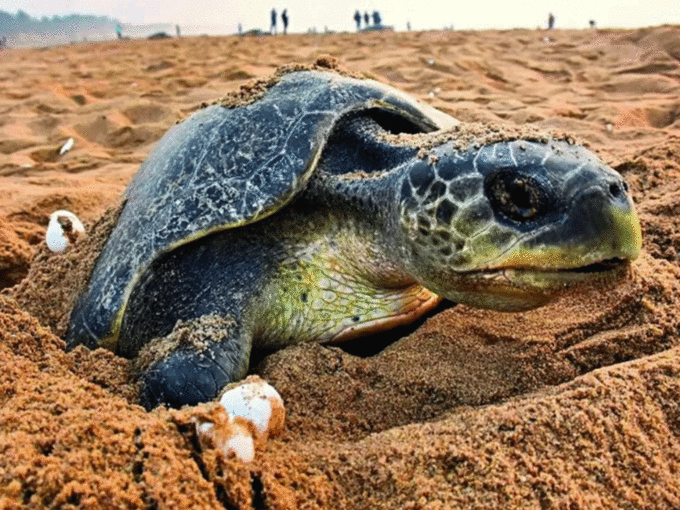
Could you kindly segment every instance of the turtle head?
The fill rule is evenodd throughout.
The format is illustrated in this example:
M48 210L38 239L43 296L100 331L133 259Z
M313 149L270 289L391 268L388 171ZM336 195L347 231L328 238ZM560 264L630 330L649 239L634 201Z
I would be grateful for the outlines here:
M606 166L592 153L580 146L561 141L537 142L516 140L500 142L459 152L449 143L434 149L428 158L412 161L404 173L398 189L398 239L407 271L425 287L453 301L479 307L510 311L534 308L551 300L563 290L579 284L616 281L628 273L629 262L638 257L641 249L641 227L627 185L621 175Z

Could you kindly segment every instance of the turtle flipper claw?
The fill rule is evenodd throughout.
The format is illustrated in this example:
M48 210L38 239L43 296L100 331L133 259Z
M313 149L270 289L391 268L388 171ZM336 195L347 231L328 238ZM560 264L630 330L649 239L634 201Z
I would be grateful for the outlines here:
M206 402L215 399L226 384L244 378L250 353L250 343L238 338L233 322L213 316L205 316L195 320L178 324L170 335L152 342L147 348L146 354L139 357L147 360L140 369L140 404L148 410L162 404L174 408Z
M140 404L148 410L162 404L175 408L179 408L185 405L194 405L214 399L225 385L231 381L228 375L220 366L217 360L213 360L203 352L190 352L181 351L173 353L167 357L156 362L146 369L141 378Z

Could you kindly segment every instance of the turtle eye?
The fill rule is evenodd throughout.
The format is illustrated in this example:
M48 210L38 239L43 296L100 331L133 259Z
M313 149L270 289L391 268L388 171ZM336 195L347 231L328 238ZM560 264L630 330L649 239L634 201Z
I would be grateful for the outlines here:
M511 220L524 223L534 220L543 215L547 208L548 202L548 196L542 185L535 177L519 172L515 169L501 169L488 176L486 180L486 189L488 197L494 210Z

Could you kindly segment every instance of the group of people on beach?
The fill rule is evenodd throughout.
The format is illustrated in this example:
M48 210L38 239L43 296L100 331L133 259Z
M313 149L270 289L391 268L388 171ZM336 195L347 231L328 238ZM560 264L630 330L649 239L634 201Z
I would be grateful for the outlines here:
M369 15L368 11L365 11L363 16L359 10L356 10L353 17L356 24L357 30L361 30L362 19L364 23L364 28L381 26L382 20L379 11L375 10ZM276 8L272 8L270 14L271 21L270 26L270 33L273 35L277 34L278 16ZM287 9L284 8L280 16L283 28L283 34L286 35L289 23L289 19ZM241 29L239 29L239 33L241 33Z
M372 17L374 27L381 25L382 21L380 13L376 9L369 17L369 13L366 11L364 12L363 17L359 10L356 10L354 14L353 18L356 24L357 30L361 30L361 23L363 18L364 24L364 28L371 26L370 22Z
M271 18L270 33L274 35L277 34L277 12L275 8L272 8L270 16ZM288 10L284 8L281 14L281 19L283 27L283 34L286 35L289 22L287 11Z
M370 15L367 10L363 14L357 9L353 16L357 31L373 28L381 27L382 22L382 18L378 10L374 10ZM270 14L271 21L270 28L270 34L275 35L278 31L278 14L276 8L272 8ZM287 32L289 23L289 16L285 7L280 15L284 36ZM548 30L555 29L555 16L549 12L547 23ZM123 37L121 24L116 23L115 28L116 34L118 39L122 39ZM5 40L0 40L0 48L6 47L6 38L2 38ZM242 35L243 29L241 23L238 23L238 33ZM589 20L590 28L594 28L596 25L594 20ZM176 24L177 37L180 37L180 27ZM411 30L410 22L407 22L407 30Z

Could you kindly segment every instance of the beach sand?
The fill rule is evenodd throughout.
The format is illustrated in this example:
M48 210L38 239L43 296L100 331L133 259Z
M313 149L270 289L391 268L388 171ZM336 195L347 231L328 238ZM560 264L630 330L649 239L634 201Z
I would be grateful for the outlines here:
M668 26L634 30L429 32L235 37L116 42L0 52L0 288L0 405L0 508L296 509L593 508L680 508L680 67L680 28ZM571 295L542 309L520 314L503 314L457 306L441 311L408 336L394 333L384 351L311 345L292 347L263 358L251 370L273 384L283 396L288 414L286 430L246 465L199 446L186 411L145 411L138 405L129 362L103 350L63 352L63 342L48 329L61 306L59 285L30 302L15 302L12 290L45 255L44 236L50 212L68 208L89 224L118 203L120 194L155 142L175 121L254 78L266 76L282 63L308 63L323 54L337 57L347 70L361 72L403 90L461 120L531 125L571 132L628 179L643 227L644 247L631 278L618 288ZM61 156L58 149L71 137L74 148Z

